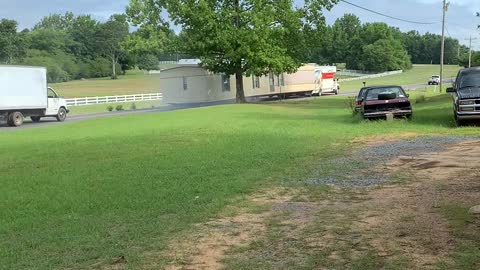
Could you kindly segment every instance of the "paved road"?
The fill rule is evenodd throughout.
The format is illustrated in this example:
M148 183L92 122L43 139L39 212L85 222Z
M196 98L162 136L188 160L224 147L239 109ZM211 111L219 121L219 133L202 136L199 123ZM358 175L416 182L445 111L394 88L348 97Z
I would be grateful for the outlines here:
M82 115L72 116L68 117L67 121L68 123L92 119L116 116L127 115L164 112L171 111L194 108L218 105L227 104L232 103L232 101L227 101L223 102L207 103L185 105L177 106L169 105L167 106L149 109L144 109L132 111L112 112L99 113ZM24 125L18 128L12 128L6 127L5 123L0 123L0 131L12 131L39 127L52 126L61 124L63 123L58 122L53 118L42 119L41 123L34 123L29 120L25 121ZM354 96L358 94L358 90L342 90L338 96ZM402 86L406 89L415 89L422 88L427 86L427 84L411 84L413 85ZM255 99L254 102L260 102L276 100L278 99L274 98L262 98L260 99ZM311 97L298 97L297 99L308 99ZM445 83L451 83L453 80L445 80Z

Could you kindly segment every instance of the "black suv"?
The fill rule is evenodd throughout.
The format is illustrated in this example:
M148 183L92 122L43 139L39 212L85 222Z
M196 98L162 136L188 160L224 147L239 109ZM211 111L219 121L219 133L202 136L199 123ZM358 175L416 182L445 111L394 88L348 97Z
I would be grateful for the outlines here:
M471 120L480 120L480 67L472 68L461 70L458 74L453 87L447 89L447 93L453 93L454 97L454 113L456 122L458 126L463 125L466 121Z

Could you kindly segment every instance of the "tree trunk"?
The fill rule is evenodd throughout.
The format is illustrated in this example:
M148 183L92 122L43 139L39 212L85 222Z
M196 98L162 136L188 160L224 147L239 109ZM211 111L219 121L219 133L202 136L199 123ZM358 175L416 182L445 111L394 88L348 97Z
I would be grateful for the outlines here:
M112 79L115 79L113 80L117 79L116 68L116 59L115 55L112 55Z
M243 76L243 72L244 71L240 70L235 73L236 80L236 102L239 103L246 103L245 95L244 93Z

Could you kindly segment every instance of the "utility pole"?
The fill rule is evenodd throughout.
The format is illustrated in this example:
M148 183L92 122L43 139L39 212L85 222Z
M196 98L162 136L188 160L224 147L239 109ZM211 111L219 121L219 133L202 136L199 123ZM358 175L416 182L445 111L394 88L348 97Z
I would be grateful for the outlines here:
M478 38L472 38L471 34L470 36L469 41L469 68L471 68L472 64L472 40L476 40Z
M447 4L446 0L443 0L443 5L442 9L443 9L442 28L442 33L441 50L440 69L440 92L442 92L443 88L443 78L444 62L445 42L445 25L446 13L448 9L449 3Z

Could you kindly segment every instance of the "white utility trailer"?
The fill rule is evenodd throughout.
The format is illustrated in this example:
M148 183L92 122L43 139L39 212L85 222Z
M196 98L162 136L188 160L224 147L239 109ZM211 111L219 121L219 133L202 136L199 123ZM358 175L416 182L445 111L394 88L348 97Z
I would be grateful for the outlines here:
M57 93L47 85L47 72L46 68L40 67L13 66L7 65L0 65L0 121L6 121L8 125L14 127L22 125L25 117L30 117L33 122L38 122L44 117L53 117L60 121L64 121L69 111L65 100L57 95Z

